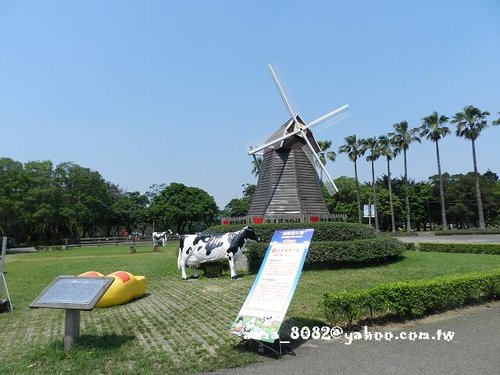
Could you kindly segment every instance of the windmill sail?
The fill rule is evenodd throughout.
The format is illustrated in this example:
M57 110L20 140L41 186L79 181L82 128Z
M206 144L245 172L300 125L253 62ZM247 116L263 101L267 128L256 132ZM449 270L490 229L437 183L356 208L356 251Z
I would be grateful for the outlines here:
M304 145L302 148L305 154L311 163L314 167L321 181L325 186L330 194L330 195L334 195L338 190L338 189L321 162L315 157L311 149L308 145Z

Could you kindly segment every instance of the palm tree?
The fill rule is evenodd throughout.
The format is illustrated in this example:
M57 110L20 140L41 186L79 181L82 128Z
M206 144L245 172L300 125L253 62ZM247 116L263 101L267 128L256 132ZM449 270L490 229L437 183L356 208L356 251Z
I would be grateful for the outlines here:
M439 148L439 140L450 134L450 129L444 125L450 119L444 115L439 116L435 110L432 114L422 119L423 122L420 128L420 136L425 137L435 143L438 172L439 182L439 187L441 206L442 226L443 230L447 230L446 206L445 205L443 182L441 170Z
M397 153L403 151L404 159L404 181L405 189L406 211L406 225L407 233L411 231L410 213L409 194L409 188L407 170L407 151L411 143L415 141L420 143L420 138L417 136L418 132L418 128L409 129L407 121L403 121L393 125L395 132L388 133L391 138L391 142L396 146Z
M499 118L491 123L494 125L500 125L500 118ZM497 113L500 115L500 112Z
M328 141L324 140L326 141L319 141L317 142L321 150L320 155L320 159L324 166L326 163L326 159L330 160L331 161L335 161L337 156L335 152L333 151L327 151L331 148L332 141Z
M362 140L357 139L356 135L351 135L345 138L345 144L339 147L338 153L346 153L351 161L354 163L354 170L356 187L357 205L358 217L358 221L361 225L362 221L362 215L360 197L360 193L358 176L357 169L357 159L363 154L362 149Z
M473 163L475 179L477 204L478 208L479 222L479 226L481 229L485 229L485 224L479 179L479 175L477 171L477 164L475 146L475 142L482 130L489 126L486 118L490 113L486 111L482 112L477 108L471 105L468 106L464 107L463 112L456 113L451 122L457 125L456 135L470 140L472 144ZM492 125L498 125L497 120Z
M335 161L337 156L335 152L333 151L327 151L331 146L332 142L330 141L324 140L326 141L318 141L317 143L321 150L319 153L319 158L322 164L325 165L327 159L331 161ZM320 172L320 179L322 182L323 176L323 169L321 169Z
M380 156L378 139L375 137L364 139L362 145L362 150L363 154L369 150L369 154L366 158L366 160L371 162L372 176L372 184L374 204L375 230L378 232L379 230L378 216L377 207L377 199L375 181L375 174L374 163L378 158Z
M390 161L395 158L396 154L395 150L391 141L388 136L381 136L378 138L379 148L379 152L380 156L386 156L387 166L388 180L389 198L391 217L391 228L392 232L396 232L395 225L395 219L393 202L392 195L392 185L391 178Z
M251 173L256 177L260 176L259 175L260 170L260 166L262 162L263 158L259 156L255 156L254 154L254 157L251 163L252 163L252 169Z

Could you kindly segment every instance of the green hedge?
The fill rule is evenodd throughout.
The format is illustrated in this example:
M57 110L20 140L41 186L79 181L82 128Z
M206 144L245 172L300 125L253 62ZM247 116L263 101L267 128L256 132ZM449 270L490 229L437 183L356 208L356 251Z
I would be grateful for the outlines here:
M468 244L446 243L420 243L415 246L421 251L430 252L438 252L461 253L488 254L500 255L500 244Z
M355 223L331 222L320 222L316 223L266 223L255 225L251 225L256 231L262 242L269 243L275 230L280 230L302 228L314 228L313 241L344 241L358 239L374 238L376 235L374 229L366 225L362 225ZM218 225L208 228L205 232L226 232L240 230L246 225L240 224L238 225Z
M325 294L322 303L324 313L327 319L333 324L346 320L350 324L356 320L375 316L379 317L392 316L397 318L420 317L426 314L497 298L500 296L500 269L490 271L439 277L437 278L386 284L382 284L370 289L358 291L344 291Z
M489 234L500 234L500 228L489 228L481 229L475 228L472 228L468 229L449 230L445 231L436 231L435 234L437 236L458 235L468 235Z
M401 257L405 249L403 243L394 238L381 237L361 240L335 242L329 241L313 241L310 245L305 264L305 269L318 268L325 268L342 265L368 263L372 264L375 262ZM257 272L259 269L268 247L268 244L262 242L257 244L253 243L248 245L246 254L248 262L248 267L250 272Z

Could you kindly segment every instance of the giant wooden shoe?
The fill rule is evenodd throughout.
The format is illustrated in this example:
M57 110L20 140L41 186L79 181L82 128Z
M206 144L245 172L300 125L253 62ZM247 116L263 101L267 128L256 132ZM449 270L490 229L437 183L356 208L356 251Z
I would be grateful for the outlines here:
M145 294L147 286L145 276L135 276L128 272L124 271L117 271L105 276L108 277L113 277L114 281L95 306L98 307L108 307L116 305L120 305L130 301L133 299L141 297ZM104 277L104 275L95 271L91 271L80 274L79 276L94 277Z

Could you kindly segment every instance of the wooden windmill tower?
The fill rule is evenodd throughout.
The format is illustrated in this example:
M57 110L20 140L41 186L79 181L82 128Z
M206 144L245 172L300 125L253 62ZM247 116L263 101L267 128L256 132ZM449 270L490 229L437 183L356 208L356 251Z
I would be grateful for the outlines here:
M256 147L251 147L248 153L256 159L256 155L262 155L262 161L259 167L259 177L248 215L261 217L272 216L276 217L299 214L328 214L329 212L323 197L321 186L321 180L333 196L338 190L328 172L320 159L321 150L310 129L317 126L348 108L347 104L307 124L293 109L270 63L268 67L274 82L289 113L291 118L272 134L263 145Z

